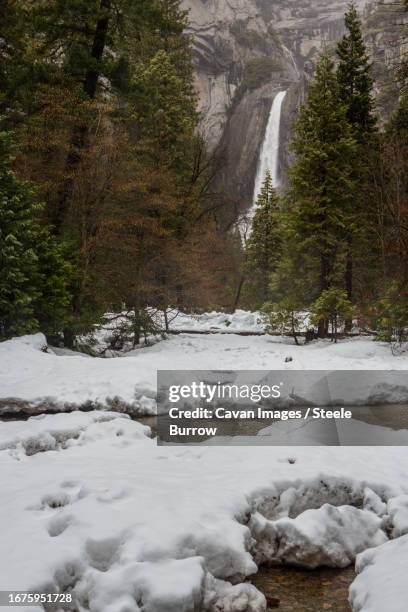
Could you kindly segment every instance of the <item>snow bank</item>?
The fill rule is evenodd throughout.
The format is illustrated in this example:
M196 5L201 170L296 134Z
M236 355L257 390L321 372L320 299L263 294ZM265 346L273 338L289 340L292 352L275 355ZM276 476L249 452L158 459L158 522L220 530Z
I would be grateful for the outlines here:
M397 537L408 534L408 495L403 495L392 499L389 501L387 510L394 528L393 533L394 537Z
M408 535L397 540L391 541L381 547L364 552L357 558L356 569L359 575L350 587L350 602L354 612L404 612L408 607L408 591L407 570L408 548Z
M374 404L383 401L402 401L408 397L407 385L401 383L401 372L383 374L384 381L375 373L381 370L406 370L408 366L406 357L392 355L388 345L374 342L370 339L356 338L336 345L323 341L306 346L294 347L285 339L266 336L246 337L223 335L201 336L182 334L146 348L133 351L118 359L91 358L82 354L55 354L50 350L44 353L45 338L41 333L0 343L0 414L21 411L32 414L47 410L61 411L84 407L88 409L104 409L126 412L133 415L154 414L156 409L156 374L158 369L195 370L282 370L291 403L298 398L302 401L306 392L310 401L319 401L330 395L339 403L365 403L369 398ZM352 386L339 377L331 379L329 391L325 380L319 386L318 375L312 390L310 375L305 376L305 384L301 383L300 370L360 370L376 370L358 378Z
M403 508L408 482L408 455L403 448L349 448L345 457L344 449L330 448L260 448L215 448L157 447L143 426L121 415L92 413L51 415L22 422L1 424L0 487L2 494L0 524L8 526L0 532L0 590L59 590L72 592L83 607L94 612L137 611L163 612L198 609L229 612L265 612L265 598L243 579L257 571L254 556L261 555L261 544L272 539L259 537L259 525L278 524L285 541L285 556L301 554L308 564L315 554L326 562L345 563L362 547L384 542L380 517L368 508L387 509L401 529L401 521L392 508ZM49 435L57 442L48 446L40 442ZM406 595L397 611L405 611L408 600ZM365 583L354 588L362 594ZM361 505L361 511L349 506ZM311 543L320 542L316 550ZM372 550L382 551L384 545Z
M238 310L231 314L212 311L214 312L199 314L186 314L181 312L175 315L170 314L168 318L172 319L169 328L174 330L210 332L216 331L222 333L265 333L266 327L262 316L260 312L254 312Z
M253 535L257 543L256 548L256 559L260 562L287 563L298 566L314 569L321 566L334 567L346 567L352 563L358 553L372 547L380 545L387 541L387 537L381 528L382 524L381 519L371 512L348 506L336 507L327 503L320 508L307 510L294 519L284 518L272 522L258 513L253 516L250 526Z
M195 314L189 314L176 310L167 310L167 324L170 332L216 333L225 334L266 334L266 326L260 312L254 312L238 310L231 314L213 311L209 313ZM91 333L79 338L79 342L92 354L107 357L116 357L133 349L130 341L125 342L120 352L111 349L113 337L130 323L125 313L106 313L104 323L96 327ZM156 335L148 335L149 343L156 343L160 337L159 330L166 330L166 323L163 312L150 309L150 315L158 331ZM139 346L137 349L143 348Z
M113 435L120 436L125 432L134 437L150 435L150 429L138 423L136 425L130 422L128 415L121 415L111 412L99 412L95 411L90 413L82 412L73 412L68 414L42 415L30 418L27 422L14 421L2 423L0 430L0 450L13 449L13 456L32 455L41 452L66 448L74 444L84 445L96 437L109 437Z

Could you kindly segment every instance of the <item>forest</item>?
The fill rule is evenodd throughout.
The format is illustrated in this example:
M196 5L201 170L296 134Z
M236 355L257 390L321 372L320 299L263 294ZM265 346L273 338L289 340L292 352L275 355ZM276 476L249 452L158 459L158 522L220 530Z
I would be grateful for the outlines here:
M195 313L215 308L230 312L238 307L262 311L271 331L292 335L297 343L307 312L310 337L337 337L338 331L351 332L356 327L373 331L379 339L402 345L408 338L408 95L404 57L394 71L400 94L397 110L381 123L377 115L373 71L357 9L351 3L345 16L345 33L334 49L324 49L292 133L293 162L288 171L288 186L281 195L275 192L270 173L265 176L249 235L241 237L238 214L231 225L232 205L216 178L223 158L211 151L200 132L191 38L185 33L189 15L177 0L40 0L5 0L0 7L1 34L0 41L0 270L0 339L42 330L50 341L74 348L77 337L93 328L107 312L127 313L123 332L137 345L144 335L158 331L152 312L163 312L166 329L169 308Z
M407 45L408 1L346 0L0 0L0 581L0 608L11 610L103 612L408 612L408 77Z

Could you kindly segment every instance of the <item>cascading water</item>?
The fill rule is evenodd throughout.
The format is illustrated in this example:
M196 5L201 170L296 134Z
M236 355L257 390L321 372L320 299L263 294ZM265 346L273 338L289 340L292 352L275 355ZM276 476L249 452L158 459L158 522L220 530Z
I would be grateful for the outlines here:
M261 150L256 176L252 207L250 208L245 217L239 224L240 232L244 243L251 233L252 219L256 209L256 203L267 171L270 171L274 188L279 187L279 160L280 138L280 127L281 121L282 105L286 95L287 91L282 91L277 93L273 101Z
M287 91L281 91L275 97L272 106L262 147L256 176L253 203L254 207L267 171L268 169L271 174L273 185L275 188L279 187L279 160L280 138L280 130L282 105L286 95Z

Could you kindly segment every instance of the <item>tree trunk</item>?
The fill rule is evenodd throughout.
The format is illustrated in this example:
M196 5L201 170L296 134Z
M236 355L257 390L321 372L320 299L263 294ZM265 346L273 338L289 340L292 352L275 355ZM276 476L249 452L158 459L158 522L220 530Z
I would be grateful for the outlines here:
M63 333L64 346L70 349L74 349L75 341L75 334L72 328L73 327L68 327L64 328Z
M294 322L294 318L292 314L291 320L292 336L294 337L295 343L298 347L299 345L299 344L296 332Z
M81 151L86 147L88 138L89 125L80 125L75 128L71 138L70 149L65 166L65 173L66 179L61 187L58 199L58 208L56 212L54 224L57 232L61 234L68 209L69 203L72 197L75 183L74 174L81 160ZM110 18L111 0L100 0L100 9L104 12L97 22L90 55L92 59L92 66L86 71L83 87L84 91L91 100L95 98L100 71L97 67L98 62L102 59L106 43Z
M168 333L169 331L169 324L168 317L167 308L164 308L163 310L164 318L165 328L165 332Z
M348 299L351 303L353 295L353 262L350 251L347 256L346 268L345 281L346 290ZM349 333L352 329L352 318L345 320L345 331Z
M329 257L325 254L321 253L321 258L320 286L321 293L327 290L330 286L330 264ZM328 327L329 323L327 319L319 320L318 327L318 338L326 338L328 333Z
M111 5L111 0L100 0L100 8L104 13L98 21L96 27L92 46L91 55L92 59L96 60L93 66L102 59L103 53L105 48L108 31ZM84 90L91 100L95 98L100 71L97 68L93 67L87 70L84 85Z
M320 338L322 339L327 337L327 331L328 329L327 324L327 320L323 319L320 319L318 323L318 338Z
M246 279L244 275L242 275L239 282L235 298L232 309L232 312L235 312L238 307L240 300L243 287Z

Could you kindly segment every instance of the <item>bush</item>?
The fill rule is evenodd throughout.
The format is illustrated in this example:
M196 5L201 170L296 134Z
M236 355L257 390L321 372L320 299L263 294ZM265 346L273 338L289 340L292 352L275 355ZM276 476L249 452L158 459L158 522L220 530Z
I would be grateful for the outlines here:
M283 335L290 335L294 338L296 345L299 345L298 337L301 332L306 315L301 314L301 304L296 300L288 297L281 300L279 303L273 304L268 303L263 306L262 311L268 332L277 332Z
M327 330L327 323L330 323L332 334L332 341L337 343L339 327L347 320L352 319L354 315L354 308L352 304L348 299L346 292L337 288L333 287L324 291L321 295L315 302L312 307L312 322L318 325L323 322Z
M399 292L397 287L394 285L389 289L384 297L380 299L377 305L377 311L378 313L376 323L376 339L388 342L392 344L393 351L397 352L403 345L408 342L408 301L407 297Z

